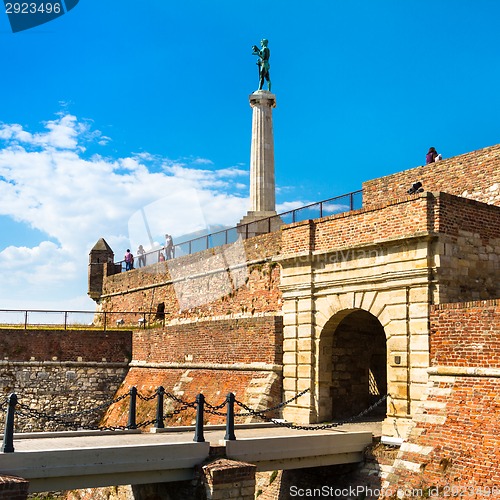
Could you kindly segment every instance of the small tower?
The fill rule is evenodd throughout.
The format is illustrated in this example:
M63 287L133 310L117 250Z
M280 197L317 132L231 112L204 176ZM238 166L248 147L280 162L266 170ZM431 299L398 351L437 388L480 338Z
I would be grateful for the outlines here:
M104 239L100 238L91 250L89 254L88 287L88 294L94 301L98 302L102 293L104 276L113 274L115 273L114 258L114 253L110 247Z

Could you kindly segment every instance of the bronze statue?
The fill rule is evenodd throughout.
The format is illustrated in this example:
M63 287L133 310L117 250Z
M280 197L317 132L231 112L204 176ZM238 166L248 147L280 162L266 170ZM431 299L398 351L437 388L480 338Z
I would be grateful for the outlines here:
M260 43L262 48L261 50L255 45L252 46L253 53L251 54L259 56L259 59L257 63L259 67L259 86L258 90L262 90L265 78L268 83L268 90L271 91L270 68L269 60L270 56L270 50L268 47L268 39L262 39Z

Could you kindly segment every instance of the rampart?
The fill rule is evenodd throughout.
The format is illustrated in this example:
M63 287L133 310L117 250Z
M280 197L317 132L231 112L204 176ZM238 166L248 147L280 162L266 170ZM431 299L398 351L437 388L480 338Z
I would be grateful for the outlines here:
M112 399L127 373L132 350L131 331L58 330L43 329L36 330L0 329L0 382L4 396L13 392L17 393L20 403L39 411L56 414L76 412L92 408ZM38 430L64 430L59 423L48 422L32 417L16 419L16 431L23 432ZM81 422L87 425L96 425L103 412L84 416ZM3 420L5 413L1 411L0 416Z
M367 181L363 183L363 205L367 207L403 197L415 182L421 182L425 191L443 192L483 202L489 204L500 205L500 144L446 159L435 163L406 170L390 175Z
M431 363L429 384L426 398L413 419L414 425L394 464L393 471L388 478L388 482L401 488L422 488L428 496L432 491L440 497L485 498L499 494L500 474L499 468L500 428L498 415L500 387L500 302L499 299L458 304L444 304L433 307L431 315Z
M160 386L187 401L193 402L198 394L202 392L212 405L222 403L229 392L233 392L238 399L255 409L265 409L281 401L282 383L282 318L278 316L261 316L253 318L223 319L216 321L205 320L169 326L165 328L135 331L133 337L133 357L128 374L117 395L127 392L130 386L136 386L143 395L151 394ZM106 415L104 423L127 425L127 404L125 400L114 405ZM189 425L194 423L194 411L190 408L172 420L167 420L166 425ZM155 419L155 402L140 402L140 421ZM207 413L205 422L211 424L224 422L224 418ZM166 414L178 407L171 400L166 403Z

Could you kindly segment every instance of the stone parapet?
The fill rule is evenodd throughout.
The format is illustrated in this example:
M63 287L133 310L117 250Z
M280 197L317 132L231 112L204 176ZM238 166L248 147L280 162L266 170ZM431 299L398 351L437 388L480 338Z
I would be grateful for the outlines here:
M242 500L254 500L255 495L256 473L256 466L248 463L224 459L220 459L202 467L203 477L205 484L206 495L208 500L221 500L231 498Z

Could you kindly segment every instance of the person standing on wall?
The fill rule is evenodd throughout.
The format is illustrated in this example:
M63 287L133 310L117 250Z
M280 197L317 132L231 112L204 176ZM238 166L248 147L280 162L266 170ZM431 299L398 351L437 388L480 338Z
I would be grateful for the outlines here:
M142 244L138 246L137 254L139 255L138 262L138 267L142 267L146 266L146 260L145 253L146 253L144 248Z
M174 249L172 237L168 233L166 234L165 235L165 246L166 260L171 259L175 257L175 251Z
M125 263L125 270L128 271L133 269L134 258L133 255L130 251L128 248L124 257Z

